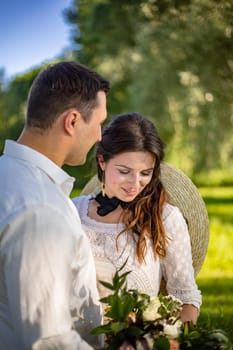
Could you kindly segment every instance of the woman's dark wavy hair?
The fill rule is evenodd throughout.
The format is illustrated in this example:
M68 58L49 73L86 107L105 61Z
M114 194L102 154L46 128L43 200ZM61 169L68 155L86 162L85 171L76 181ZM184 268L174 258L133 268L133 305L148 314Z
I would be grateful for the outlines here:
M137 255L139 262L143 262L146 252L146 237L152 238L154 254L163 257L166 255L166 244L167 240L162 220L162 208L167 199L166 192L160 180L160 164L164 157L164 144L160 137L156 128L152 122L138 113L132 112L133 113L122 114L117 116L104 128L101 141L97 143L95 153L97 165L98 177L100 181L103 179L103 172L98 163L98 158L101 155L106 163L115 156L125 152L150 152L155 158L155 164L151 181L135 199L126 206L128 210L123 212L123 219L126 224L126 228L121 232L135 232L138 236L136 243Z

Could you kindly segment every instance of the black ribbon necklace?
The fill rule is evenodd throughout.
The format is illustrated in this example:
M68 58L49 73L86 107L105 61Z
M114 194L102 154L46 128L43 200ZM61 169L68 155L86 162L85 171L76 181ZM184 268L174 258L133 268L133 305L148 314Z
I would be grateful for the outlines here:
M100 193L96 195L95 200L100 204L97 208L97 211L98 215L103 216L104 216L113 211L120 205L124 208L127 206L128 202L125 202L120 200L116 197L109 198L105 193L105 196L103 196L101 192Z

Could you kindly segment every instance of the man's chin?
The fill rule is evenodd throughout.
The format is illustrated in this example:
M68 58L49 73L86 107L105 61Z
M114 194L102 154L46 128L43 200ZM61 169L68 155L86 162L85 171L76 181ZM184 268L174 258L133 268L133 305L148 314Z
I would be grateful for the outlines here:
M82 161L81 159L77 165L81 165L85 164L86 160L86 156Z
M86 160L86 156L85 158L74 161L66 162L66 165L71 166L80 166L84 164L85 164Z

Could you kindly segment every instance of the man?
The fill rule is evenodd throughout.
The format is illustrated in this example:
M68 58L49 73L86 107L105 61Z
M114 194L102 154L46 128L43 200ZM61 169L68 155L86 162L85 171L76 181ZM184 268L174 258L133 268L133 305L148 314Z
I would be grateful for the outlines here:
M101 339L89 335L90 330L101 323L101 316L98 293L96 287L96 274L89 244L82 230L79 217L69 197L75 180L60 168L65 164L74 166L84 163L88 151L96 141L101 139L101 124L106 118L106 95L109 89L109 82L95 72L84 66L75 62L61 62L48 67L36 77L29 93L25 126L17 142L6 140L4 153L0 158L0 350L20 350L75 349L88 350L101 346Z

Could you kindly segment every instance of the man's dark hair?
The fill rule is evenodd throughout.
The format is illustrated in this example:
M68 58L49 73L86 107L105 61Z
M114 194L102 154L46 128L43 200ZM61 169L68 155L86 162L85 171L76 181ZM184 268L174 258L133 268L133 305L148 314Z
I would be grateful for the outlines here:
M107 94L110 88L109 81L105 79L100 75L86 66L74 61L64 61L51 65L47 66L47 68L40 72L33 82L29 93L26 120L26 125L29 127L33 127L45 130L52 126L57 117L69 108L76 108L87 123L90 119L93 109L97 107L97 94L99 91L103 91Z

